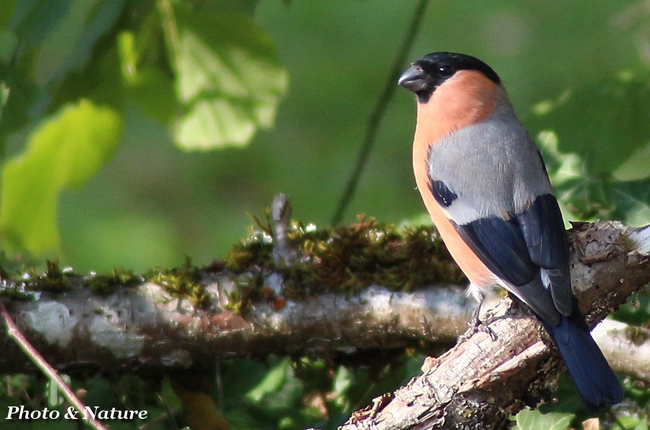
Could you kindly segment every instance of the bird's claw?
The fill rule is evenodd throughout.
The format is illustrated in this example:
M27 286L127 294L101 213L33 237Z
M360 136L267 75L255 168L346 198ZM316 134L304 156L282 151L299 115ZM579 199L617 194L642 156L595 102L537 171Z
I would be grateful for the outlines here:
M492 341L496 341L498 338L495 332L490 328L488 324L494 319L494 315L488 310L485 314L485 319L483 322L480 318L480 306L478 306L474 312L468 323L468 330L464 333L458 337L458 343L461 343L468 339L478 332L482 332L488 334Z

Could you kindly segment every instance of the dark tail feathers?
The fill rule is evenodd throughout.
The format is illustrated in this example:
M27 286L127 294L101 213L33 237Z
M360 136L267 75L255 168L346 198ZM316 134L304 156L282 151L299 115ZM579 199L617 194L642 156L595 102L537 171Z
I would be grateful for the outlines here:
M602 353L591 336L582 316L575 305L573 312L569 317L562 317L560 324L554 326L542 321L546 329L554 341L566 365L570 375L585 406L592 411L597 411L606 405L619 403L623 397L623 389L618 378L610 367Z

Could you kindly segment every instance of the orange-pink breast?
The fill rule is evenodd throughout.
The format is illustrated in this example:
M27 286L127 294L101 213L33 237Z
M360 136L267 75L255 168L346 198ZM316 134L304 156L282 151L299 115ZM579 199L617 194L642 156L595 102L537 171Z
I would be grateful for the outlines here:
M424 203L451 255L472 283L478 286L488 287L493 284L494 276L490 271L462 239L431 193L428 166L429 147L448 135L461 128L482 121L495 110L498 86L478 71L470 70L462 70L436 89L427 104L418 103L417 122L413 150L413 165L416 182Z

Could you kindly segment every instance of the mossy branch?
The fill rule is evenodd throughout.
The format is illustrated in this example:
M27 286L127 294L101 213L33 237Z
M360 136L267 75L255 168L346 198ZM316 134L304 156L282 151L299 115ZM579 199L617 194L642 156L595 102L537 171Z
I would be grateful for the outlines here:
M464 278L452 261L432 227L400 229L360 217L359 222L344 228L320 230L280 217L272 224L270 214L248 238L235 246L224 261L217 260L205 268L194 267L188 259L182 267L153 271L140 275L120 268L106 275L83 275L61 270L56 263L49 262L43 274L31 269L25 273L2 274L4 286L0 293L11 301L9 309L29 338L59 368L90 367L158 371L187 367L207 359L230 357L265 356L271 353L336 356L343 351L404 348L422 342L451 344L462 329L474 305L463 295ZM8 353L0 355L0 369L4 372L24 372L31 369L18 350L9 345ZM275 243L283 243L283 258L277 258Z
M183 267L138 275L119 269L106 276L72 274L51 263L45 273L13 276L3 273L3 292L9 313L29 340L55 368L67 371L96 369L151 373L184 369L222 357L265 356L272 353L317 355L329 358L359 352L421 346L450 345L463 330L474 306L463 293L464 283L433 231L426 227L401 231L360 217L359 222L346 228L319 230L293 222L279 230L270 221L262 223L264 228L236 247L226 260L198 269L188 261ZM520 309L509 310L507 299L501 307L510 316L493 320L491 327L498 335L498 342L488 342L476 334L441 357L425 362L425 374L378 403L378 408L355 414L346 428L354 428L357 422L377 423L398 410L409 419L420 416L425 429L441 414L453 409L461 419L463 412L476 419L489 415L498 423L525 401L548 397L560 360L548 360L550 350L541 340L536 321ZM650 281L649 229L632 230L615 221L576 225L571 232L573 287L590 324L595 324ZM6 336L0 336L3 346L0 368L4 373L34 371L34 367ZM283 230L287 258L274 258L273 237ZM453 366L459 356L479 350L462 370ZM637 372L625 359L614 361L615 370L630 373ZM494 395L498 402L482 402ZM424 409L433 415L419 415Z

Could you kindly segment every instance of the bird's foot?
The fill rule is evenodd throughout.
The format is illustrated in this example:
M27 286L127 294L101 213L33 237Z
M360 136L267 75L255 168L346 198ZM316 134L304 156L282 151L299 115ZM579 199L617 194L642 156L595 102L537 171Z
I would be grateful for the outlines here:
M490 328L488 324L494 319L494 316L490 310L485 312L485 319L482 321L480 318L480 304L474 312L471 318L468 323L468 330L464 333L458 337L458 342L456 343L461 343L468 339L478 332L482 332L488 334L492 341L496 341L498 338L495 332Z

